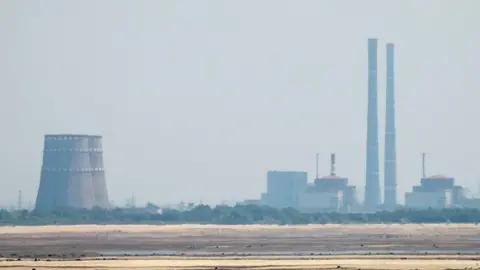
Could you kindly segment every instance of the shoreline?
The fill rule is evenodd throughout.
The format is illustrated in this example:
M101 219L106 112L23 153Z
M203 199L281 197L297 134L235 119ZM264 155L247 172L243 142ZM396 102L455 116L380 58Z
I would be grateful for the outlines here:
M184 224L182 225L90 225L56 226L18 226L0 227L0 255L7 259L20 259L25 262L36 258L42 261L55 259L75 261L88 261L95 258L110 258L134 260L182 260L186 258L197 261L208 260L252 260L256 258L263 260L303 260L307 258L340 260L359 257L364 259L386 257L396 261L404 257L419 259L425 256L478 259L480 251L478 244L480 240L480 227L475 224L380 224L360 225L356 224L338 225L331 224L317 225L219 225Z
M443 255L439 256L428 255L406 256L385 256L367 255L365 256L273 256L269 257L263 256L241 257L236 256L216 257L163 256L115 257L99 257L76 259L58 259L38 260L30 259L14 260L0 259L0 267L5 268L14 268L20 270L37 268L41 269L45 268L58 270L63 269L152 269L162 270L171 269L258 269L269 270L292 269L390 269L428 269L432 270L461 269L479 269L480 256Z
M266 252L261 254L251 253L208 253L168 254L151 253L123 254L110 254L99 252L87 252L85 253L59 253L19 254L15 253L11 254L0 254L0 261L4 261L21 260L25 261L32 260L67 261L92 260L140 260L151 259L208 259L212 258L219 259L253 259L257 258L276 259L289 259L293 258L298 259L310 258L325 260L344 258L353 259L368 259L373 257L380 259L401 259L410 258L433 259L455 258L465 260L480 260L480 252L471 253L465 252L433 252L423 253L407 252L403 253L387 252L371 252L361 253L349 252L338 254L326 252L298 253L293 252L289 254L282 254Z
M434 260L448 260L452 259L459 260L469 260L480 261L480 255L472 254L399 254L391 255L363 254L341 255L328 255L330 254L321 255L317 254L313 255L225 255L214 254L210 255L138 255L116 256L105 256L99 255L71 257L57 257L53 256L49 257L20 257L0 257L0 262L13 261L43 261L52 262L75 261L105 261L116 260L120 261L137 260L196 260L213 259L221 261L222 260L256 260L260 259L273 260L336 260L341 259L362 260L377 259L381 260L385 259L392 260L406 260L411 259Z

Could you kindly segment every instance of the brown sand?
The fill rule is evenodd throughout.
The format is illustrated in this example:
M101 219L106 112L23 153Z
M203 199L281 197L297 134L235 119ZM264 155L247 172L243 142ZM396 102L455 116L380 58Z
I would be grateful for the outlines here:
M164 226L126 225L41 226L29 227L16 226L0 227L0 257L21 257L19 261L0 261L0 269L43 269L47 267L51 269L122 269L216 269L232 269L240 267L248 269L313 269L332 268L373 269L460 269L470 267L475 269L479 267L477 261L480 256L475 254L480 238L480 226L473 224L428 224L397 224L381 225L324 225L290 226L256 225L234 226L202 225L168 225ZM155 256L145 257L133 256L110 258L102 257L98 259L91 257L104 251L130 251L147 254L160 253L165 250L197 256ZM408 252L413 255L393 255L383 256L375 255L377 251L390 252L399 251ZM272 256L277 252L303 252L304 256ZM369 255L327 256L342 251L346 251ZM450 255L419 256L412 254L425 253L449 253ZM474 254L460 256L455 254L465 252ZM226 256L227 254L243 254L239 257ZM33 261L34 256L41 261ZM272 255L263 256L265 252Z
M397 250L417 252L422 251L449 251L456 252L475 251L480 241L480 226L473 224L431 224L427 225L417 224L401 224L381 225L323 225L289 226L256 225L234 226L200 225L175 225L159 226L137 225L92 225L68 226L0 227L0 254L7 255L11 253L24 254L41 253L90 253L100 251L128 250L141 251L158 251L167 250L171 251L208 252L218 253L227 252L308 251L326 253L336 251L355 251L368 252Z
M369 255L359 258L345 258L341 256L305 257L300 256L292 257L254 257L250 258L228 257L201 258L193 257L171 257L123 258L97 258L99 259L92 258L79 261L0 261L0 269L15 269L19 270L34 269L112 269L216 269L433 269L479 269L479 258L456 256L442 256L438 257L414 256L402 257L398 256L382 257L378 257L374 255L368 256Z

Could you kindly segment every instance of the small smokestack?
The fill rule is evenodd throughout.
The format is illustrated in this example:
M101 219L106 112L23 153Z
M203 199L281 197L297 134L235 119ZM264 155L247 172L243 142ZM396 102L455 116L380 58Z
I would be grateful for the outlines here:
M426 178L426 153L422 153L422 178Z
M330 175L332 176L336 176L335 167L335 155L333 152L331 155L331 162Z
M316 153L316 178L314 179L318 179L319 177L319 153Z

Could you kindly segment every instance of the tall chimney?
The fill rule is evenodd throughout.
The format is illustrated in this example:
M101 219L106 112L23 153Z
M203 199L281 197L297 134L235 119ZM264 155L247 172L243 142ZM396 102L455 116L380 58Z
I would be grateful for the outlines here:
M394 45L389 42L386 46L386 61L387 59L386 74L387 78L386 83L386 118L384 160L384 203L385 209L391 211L395 210L397 203L397 192L396 169L396 138L395 115L394 81Z
M332 176L336 176L335 163L335 155L333 152L331 155L331 162L330 175Z
M380 193L379 170L379 158L378 135L377 88L377 39L368 39L368 102L367 125L367 136L366 159L366 174L365 197L364 204L366 212L375 212L380 204Z

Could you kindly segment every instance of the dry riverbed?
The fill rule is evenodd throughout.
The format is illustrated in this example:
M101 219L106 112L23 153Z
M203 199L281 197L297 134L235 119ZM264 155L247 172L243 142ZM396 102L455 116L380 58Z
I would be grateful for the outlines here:
M177 269L324 269L329 268L350 269L479 269L480 249L480 226L473 224L394 224L390 225L380 224L378 225L319 225L297 226L254 225L236 226L204 225L171 225L159 226L137 225L90 225L68 226L11 226L0 227L0 269Z

